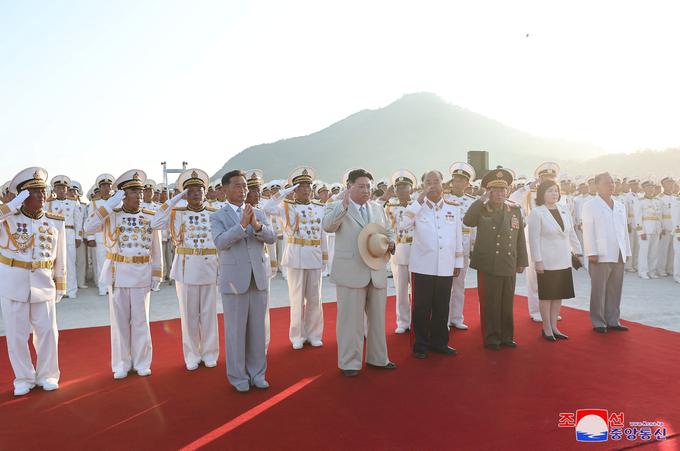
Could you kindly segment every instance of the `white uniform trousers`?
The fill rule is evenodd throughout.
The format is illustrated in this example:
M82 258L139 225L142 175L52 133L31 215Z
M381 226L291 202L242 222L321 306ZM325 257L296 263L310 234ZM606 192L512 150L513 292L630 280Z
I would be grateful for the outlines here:
M87 247L83 241L81 241L81 245L76 248L76 274L77 284L79 288L86 287L87 259Z
M171 240L169 240L162 244L162 253L164 273L164 279L168 278L172 267L172 263L174 259L174 247Z
M634 272L638 270L638 264L639 242L640 244L639 236L636 230L634 228L629 234L629 238L631 250L631 257L627 259L625 265L625 269L630 272Z
M657 234L646 234L646 240L639 239L638 256L638 274L641 276L647 275L651 276L656 274L657 262L658 255L659 235Z
M69 297L74 297L77 295L78 285L77 274L75 241L67 232L66 259L67 266L66 267L66 274L67 290L66 295Z
M58 366L58 332L56 318L56 305L54 301L34 303L16 301L0 296L0 304L4 320L9 360L15 375L14 388L24 388L36 383L40 385L46 382L58 383L60 372ZM33 343L37 356L37 371L33 366L28 344L29 335L33 332Z
M659 237L657 260L656 273L660 275L663 274L672 274L672 254L673 252L671 240L673 235L669 233L664 233L664 235Z
M187 366L197 365L201 362L216 362L219 354L219 338L216 303L217 297L217 284L196 285L188 284L176 281L176 290L178 298L181 322L183 353L185 362Z
M285 280L287 277L287 268L281 264L285 251L287 244L286 237L284 234L284 237L280 239L277 239L276 246L276 252L279 264L278 265L279 270L280 270L283 277Z
M108 287L104 284L100 282L100 278L106 258L106 248L103 244L97 243L95 248L96 260L96 271L94 275L95 282L98 287L100 295L106 294Z
M411 277L408 265L400 265L395 262L395 258L393 257L390 262L396 294L396 300L395 304L396 314L396 328L410 329L411 325L411 302L409 294L410 278Z
M109 287L109 298L111 333L111 360L113 372L126 372L131 369L140 370L150 369L152 358L152 345L149 321L150 288L137 288Z
M680 283L680 237L673 237L672 240L674 254L673 265L673 276L675 281Z
M309 269L287 268L290 306L290 321L289 338L292 343L305 340L314 341L322 339L324 322L321 301L321 269Z
M459 276L452 279L452 286L449 310L449 324L453 324L462 325L464 322L464 318L463 313L465 297L465 280L468 268L469 268L469 256L464 256L464 266L460 271Z
M327 248L328 258L324 275L330 275L332 270L332 264L334 256L335 240L335 233L327 234Z

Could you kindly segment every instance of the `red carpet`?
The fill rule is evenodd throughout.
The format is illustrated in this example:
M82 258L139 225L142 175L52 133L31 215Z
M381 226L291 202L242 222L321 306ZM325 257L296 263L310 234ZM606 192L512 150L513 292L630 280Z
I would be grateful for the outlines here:
M354 380L342 377L336 367L335 304L325 304L325 347L292 351L287 338L288 309L272 309L272 342L269 353L269 390L238 394L226 383L223 348L218 368L186 372L182 362L179 319L152 324L154 348L153 376L144 379L133 374L123 381L113 381L109 366L109 329L105 327L60 332L61 389L50 393L37 389L26 397L12 397L11 374L4 336L0 341L0 449L172 449L205 446L210 449L359 449L435 449L544 450L591 448L621 448L648 443L647 448L678 449L680 442L679 334L629 322L630 333L594 334L586 312L563 308L561 329L571 337L567 342L548 343L539 337L540 325L529 321L525 298L516 301L516 339L521 347L494 352L482 349L475 290L469 291L465 314L470 331L453 333L451 343L460 353L455 357L432 356L423 362L410 357L409 337L393 335L394 302L387 304L389 357L400 366L396 371L366 369ZM625 421L665 421L668 438L665 442L611 441L599 446L576 443L574 429L558 428L558 414L585 408L602 408L625 413Z

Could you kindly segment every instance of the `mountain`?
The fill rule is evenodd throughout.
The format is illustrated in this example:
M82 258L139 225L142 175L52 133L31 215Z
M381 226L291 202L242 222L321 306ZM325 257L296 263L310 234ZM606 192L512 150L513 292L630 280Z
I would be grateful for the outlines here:
M680 148L672 148L661 151L653 150L642 150L627 154L609 154L596 157L583 162L566 162L562 167L571 174L594 174L601 172L608 171L615 175L624 176L653 177L657 180L664 176L671 176L675 178L680 178Z
M374 110L363 110L312 134L249 147L228 160L211 179L216 180L229 170L259 168L263 170L266 179L286 178L290 170L299 165L309 165L317 170L317 178L331 182L337 182L347 168L358 166L366 168L377 178L388 177L395 170L406 167L418 175L429 169L447 170L453 161L467 161L467 150L489 150L489 167L501 165L514 169L516 173L530 173L542 161L562 161L567 154L569 159L578 160L603 154L604 150L588 144L546 139L520 131L450 103L431 93L407 94L388 106Z

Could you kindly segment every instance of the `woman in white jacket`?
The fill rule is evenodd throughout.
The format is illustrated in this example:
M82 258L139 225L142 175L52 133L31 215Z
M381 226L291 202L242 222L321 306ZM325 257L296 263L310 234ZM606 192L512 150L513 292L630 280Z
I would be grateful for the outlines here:
M555 181L549 180L538 185L536 203L537 207L533 209L528 217L528 235L530 251L535 263L538 282L539 306L543 324L542 336L548 341L569 338L560 332L557 326L557 319L559 315L562 299L567 299L575 297L571 268L572 264L572 251L583 265L581 244L576 235L571 217L564 206L559 204L560 196L559 186Z

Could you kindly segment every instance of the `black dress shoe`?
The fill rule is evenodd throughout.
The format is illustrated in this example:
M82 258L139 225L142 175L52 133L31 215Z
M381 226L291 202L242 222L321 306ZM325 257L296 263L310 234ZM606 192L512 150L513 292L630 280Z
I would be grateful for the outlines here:
M425 352L415 351L414 350L413 355L414 357L418 359L423 359L427 358L427 354Z
M355 377L357 376L359 372L358 370L348 369L342 369L341 371L343 376L348 377Z
M595 332L603 334L607 332L607 328L605 327L594 327L593 329Z
M569 337L566 335L559 333L554 333L555 338L562 340L567 340Z
M392 362L388 362L387 364L383 365L375 365L367 362L367 364L365 365L372 367L380 369L392 370L397 368L396 364Z
M501 345L492 343L490 344L485 344L484 346L485 348L491 350L498 351L500 350L500 346Z
M454 355L458 354L456 349L449 346L445 347L447 348L431 348L432 351L440 354L449 355Z
M551 335L547 335L542 329L542 337L547 340L550 341L555 342L556 340L555 336Z
M614 326L608 326L609 330L620 331L624 332L629 330L629 328L625 326L621 325L616 325Z
M518 346L516 342L514 341L508 341L507 342L503 342L502 341L501 346L512 348L516 348Z

